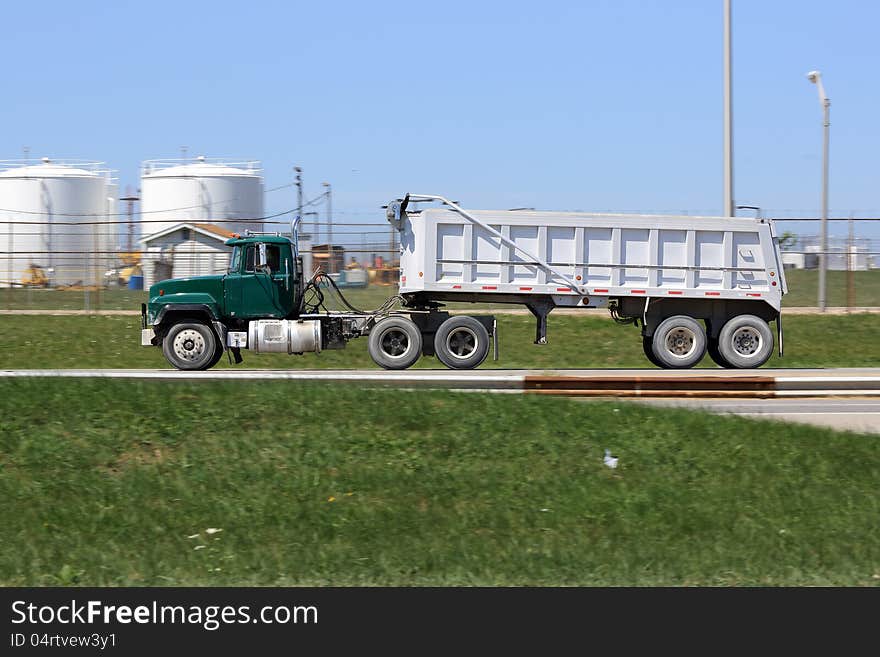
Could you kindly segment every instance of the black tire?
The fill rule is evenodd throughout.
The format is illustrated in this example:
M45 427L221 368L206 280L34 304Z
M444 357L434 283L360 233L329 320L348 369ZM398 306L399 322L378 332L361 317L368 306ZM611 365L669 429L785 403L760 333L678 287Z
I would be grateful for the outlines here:
M710 357L718 366L729 369L733 367L721 354L718 346L719 342L717 337L715 338L707 337L707 352Z
M652 364L658 367L665 367L656 357L653 352L653 338L649 336L643 336L642 339L643 350L645 355Z
M422 336L417 326L410 319L403 317L388 317L376 323L369 333L368 350L371 357L375 363L386 369L396 370L408 368L417 362L422 352Z
M452 316L443 322L438 329L434 338L434 350L437 357L443 364L452 369L473 369L479 366L486 358L489 352L490 340L489 333L483 324L471 316Z
M162 344L163 353L167 361L176 368L182 370L204 370L210 368L220 359L216 358L218 346L218 340L212 328L205 324L197 322L184 322L172 326L164 337Z
M216 365L220 361L224 354L224 350L218 340L218 344L214 356L210 362L210 364L204 369L209 369Z
M707 345L706 333L703 327L697 320L685 315L677 315L666 319L655 329L652 339L652 351L662 367L672 369L683 369L690 368L700 362L706 353Z
M743 369L760 367L770 358L774 345L773 333L768 324L764 320L752 315L740 315L729 320L721 329L718 346L720 355L728 362L730 367Z

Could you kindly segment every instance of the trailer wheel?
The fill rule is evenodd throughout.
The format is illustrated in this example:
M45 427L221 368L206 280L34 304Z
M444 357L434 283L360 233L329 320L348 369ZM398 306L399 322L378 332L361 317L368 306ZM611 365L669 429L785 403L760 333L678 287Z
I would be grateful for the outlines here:
M773 334L768 324L764 320L752 315L741 315L731 319L723 326L719 335L718 349L721 356L729 363L729 367L738 368L758 368L768 360L772 352L774 343Z
M220 359L216 357L218 347L215 333L209 326L196 322L185 322L173 325L163 339L163 354L171 365L180 370L202 370L210 368Z
M488 332L483 324L472 317L466 316L453 316L445 320L437 330L434 340L434 350L437 357L443 364L452 369L472 369L478 367L486 358L489 352L490 341Z
M713 362L720 367L725 368L732 368L732 366L721 354L719 350L719 337L716 332L712 323L708 320L706 321L707 343L707 353ZM716 333L715 337L711 337L713 333ZM719 324L723 327L724 321Z
M375 363L386 369L405 369L416 363L421 356L422 348L422 336L417 326L409 319L402 317L388 317L376 323L369 333L368 351Z
M730 368L734 367L721 355L719 348L719 339L708 337L707 352L711 359L719 366L725 368Z
M683 369L692 367L701 361L706 352L707 342L705 331L699 322L689 316L679 315L665 319L655 330L652 341L653 353L663 368Z
M643 336L642 338L643 350L645 355L650 362L654 365L658 367L664 367L664 365L658 360L654 354L653 349L653 338L648 336Z

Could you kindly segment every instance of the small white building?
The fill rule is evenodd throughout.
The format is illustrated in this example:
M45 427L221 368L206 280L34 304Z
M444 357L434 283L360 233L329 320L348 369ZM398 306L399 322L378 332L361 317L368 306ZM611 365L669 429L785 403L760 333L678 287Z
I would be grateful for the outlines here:
M232 250L224 244L234 233L209 223L184 223L174 225L142 239L143 251L143 260L144 288L147 289L156 282L171 278L183 278L195 276L221 274L227 271Z

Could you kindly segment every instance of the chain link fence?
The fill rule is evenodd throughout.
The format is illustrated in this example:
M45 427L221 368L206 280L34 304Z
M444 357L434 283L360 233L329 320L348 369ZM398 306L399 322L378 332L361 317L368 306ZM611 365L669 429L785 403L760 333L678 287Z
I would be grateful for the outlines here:
M123 222L86 221L80 222L48 222L6 223L0 233L0 311L51 310L90 312L103 311L138 311L151 283L168 278L220 274L227 270L230 250L224 243L233 234L224 228L224 222L183 224L171 233L135 242L135 248L105 246L125 243ZM385 222L324 222L306 218L300 229L300 248L309 274L320 268L332 275L349 296L364 307L374 307L397 292L399 257L396 232ZM828 240L826 294L827 306L846 308L880 307L880 236L880 223L875 219L834 219L828 223L833 229ZM784 301L786 307L817 307L820 245L818 219L783 219L777 222L789 292ZM289 222L264 222L264 230L290 235ZM48 248L52 244L74 244L80 248Z

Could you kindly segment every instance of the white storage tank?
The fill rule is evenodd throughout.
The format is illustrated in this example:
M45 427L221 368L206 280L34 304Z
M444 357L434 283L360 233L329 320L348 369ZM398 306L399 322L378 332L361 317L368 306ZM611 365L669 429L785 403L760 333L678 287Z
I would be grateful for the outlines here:
M102 284L105 265L112 257L109 252L115 243L115 183L110 172L101 162L77 160L54 161L44 157L39 165L20 160L0 162L0 277L4 287L20 285L30 266L36 265L44 270L52 286Z
M263 226L259 220L263 215L263 179L258 161L234 162L221 159L211 159L201 156L194 160L148 160L143 163L141 177L141 238L150 236L184 222L195 223L212 223L232 232L242 232L247 229L261 231Z

